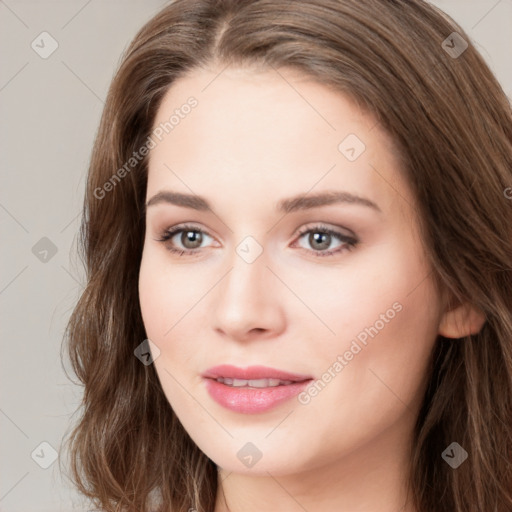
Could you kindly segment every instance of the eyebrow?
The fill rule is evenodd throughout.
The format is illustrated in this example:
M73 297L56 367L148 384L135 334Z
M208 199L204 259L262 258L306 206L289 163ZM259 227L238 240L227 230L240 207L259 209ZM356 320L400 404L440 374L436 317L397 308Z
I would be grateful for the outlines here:
M365 206L373 209L378 212L382 213L382 211L376 203L366 198L350 193L343 191L330 191L307 195L303 194L281 200L277 204L276 208L278 212L289 213L324 206L341 203L355 204ZM212 211L211 204L203 197L191 194L185 194L167 190L165 191L160 191L147 201L146 205L146 209L151 206L163 203L189 208L201 211Z

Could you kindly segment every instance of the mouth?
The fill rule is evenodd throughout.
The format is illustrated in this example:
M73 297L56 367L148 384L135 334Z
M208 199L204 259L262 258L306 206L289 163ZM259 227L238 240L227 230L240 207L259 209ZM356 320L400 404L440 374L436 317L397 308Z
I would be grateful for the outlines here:
M217 380L222 378L227 385L241 386L248 385L244 383L254 383L254 387L261 387L276 386L281 384L285 385L295 382L301 382L313 378L309 375L299 374L265 366L252 366L245 368L224 364L210 368L202 374L203 377ZM261 386L261 381L267 381L265 386Z
M301 392L313 379L312 377L288 372L267 367L255 366L244 369L226 365L222 365L210 369L202 375L205 384L210 397L223 407L235 412L249 414L260 413L274 408Z
M241 388L245 387L256 388L263 388L274 387L292 384L296 382L303 382L301 381L284 380L268 378L258 379L254 379L248 380L242 379L224 378L220 377L214 380L231 387L236 387Z

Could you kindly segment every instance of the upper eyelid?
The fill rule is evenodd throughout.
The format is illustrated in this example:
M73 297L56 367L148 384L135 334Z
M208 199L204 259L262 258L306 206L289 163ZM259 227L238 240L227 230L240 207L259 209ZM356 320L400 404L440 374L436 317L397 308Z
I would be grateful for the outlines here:
M345 237L358 238L353 231L347 228L338 226L334 227L322 222L318 222L312 224L308 223L303 227L297 230L296 233L297 235L301 235L309 231L314 230L320 231L325 230ZM349 233L343 233L343 231L347 231Z

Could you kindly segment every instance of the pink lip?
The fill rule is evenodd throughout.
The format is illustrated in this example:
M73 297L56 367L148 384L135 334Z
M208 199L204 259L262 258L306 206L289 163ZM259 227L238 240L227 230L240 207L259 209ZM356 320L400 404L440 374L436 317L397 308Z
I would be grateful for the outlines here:
M255 366L244 369L228 365L221 365L209 369L202 374L208 392L215 401L224 407L233 411L247 414L264 412L291 398L301 392L313 380L310 376L295 374L262 366ZM233 387L214 380L219 377L223 377L249 380L254 379L270 378L295 381L291 384L265 388Z
M252 379L258 379L271 378L283 380L289 380L297 382L307 380L312 378L312 376L292 373L264 366L252 366L245 368L241 368L230 365L220 365L207 369L202 375L203 377L213 379L221 377L233 378L249 380Z

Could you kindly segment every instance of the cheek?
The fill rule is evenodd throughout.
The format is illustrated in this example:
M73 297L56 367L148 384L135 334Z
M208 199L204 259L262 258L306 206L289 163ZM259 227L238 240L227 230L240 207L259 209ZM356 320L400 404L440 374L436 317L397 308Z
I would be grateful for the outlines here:
M180 271L178 266L169 264L169 260L165 251L159 251L151 247L144 250L139 275L139 298L142 315L148 337L163 341L171 337L175 324L182 318L193 303L198 300L194 291L195 286L190 283L190 275Z
M179 264L170 264L166 251L160 251L150 247L144 249L139 276L139 298L142 317L147 337L160 349L159 357L155 359L155 366L163 387L168 397L180 393L179 387L171 375L181 381L183 374L198 366L192 362L201 348L197 342L200 327L197 317L201 298L207 290L206 285L204 292L198 284L203 278L196 273L182 270Z
M159 348L160 354L155 360L155 365L158 370L163 362L169 357L169 346L167 342L173 334L173 325L177 322L176 312L179 307L179 298L176 292L178 284L170 280L165 267L160 260L159 254L145 249L143 254L139 276L139 299L142 317L147 337ZM168 284L173 282L173 288Z
M178 367L182 366L183 360L191 357L176 346L176 330L183 325L175 324L183 314L177 316L184 304L178 292L180 284L169 276L161 257L155 252L144 249L139 276L139 299L142 317L147 337L159 348L159 354L156 358L154 354L154 367L168 401L173 407L184 398L177 383L176 378L181 382L181 377L176 374L175 367L178 362ZM173 283L172 288L169 283ZM178 354L180 358L177 362Z
M158 267L153 264L153 258L147 252L143 254L139 276L139 300L143 321L148 338L152 340L161 338L166 329L163 321L166 317L165 312L167 308L166 303L168 299L166 295L162 277Z
M289 283L298 297L303 298L311 314L304 315L304 307L296 301L297 305L290 308L290 313L295 315L289 322L304 325L310 333L301 339L310 339L321 352L331 357L345 348L349 349L352 340L357 339L363 344L375 338L386 338L389 346L400 346L404 338L429 339L435 334L438 317L437 307L438 303L429 274L430 269L417 244L411 238L402 239L388 236L389 242L382 242L359 252L351 252L340 266L294 269L288 274L283 270L284 280Z
M395 243L380 246L378 251L357 267L353 266L339 282L344 284L336 287L326 282L327 298L322 299L318 296L315 306L335 334L323 335L309 356L320 380L318 398L311 397L311 415L328 414L331 422L343 425L353 413L366 424L378 428L377 422L390 423L408 407L413 408L421 398L425 373L436 337L439 319L438 300L428 267L420 253ZM340 408L328 407L332 403L340 404Z

